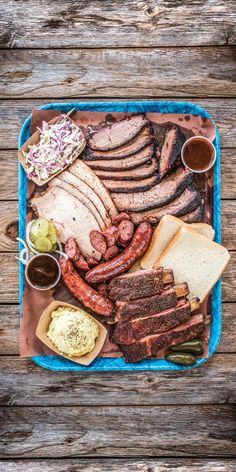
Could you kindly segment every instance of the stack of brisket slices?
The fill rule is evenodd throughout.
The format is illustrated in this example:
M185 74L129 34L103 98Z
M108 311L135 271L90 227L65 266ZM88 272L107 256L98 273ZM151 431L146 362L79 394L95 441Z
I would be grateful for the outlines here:
M193 339L203 335L205 327L204 316L201 314L191 314L200 307L198 300L194 299L190 301L186 298L189 292L187 284L174 285L173 274L171 270L166 270L161 268L129 273L115 278L108 284L108 292L109 298L115 302L116 314L114 329L112 335L112 341L118 344L125 357L126 361L132 363L137 362L150 357L156 357L161 350Z
M105 125L97 131L91 132L88 137L88 145L83 154L84 161L96 174L110 192L118 211L129 210L132 221L137 224L147 220L154 224L158 223L164 214L169 214L178 216L188 223L200 221L203 213L203 208L200 194L193 186L193 174L181 166L176 167L176 161L179 156L185 137L177 125L170 125L165 128L165 132L159 144L154 136L151 122L143 115L136 115L125 119Z

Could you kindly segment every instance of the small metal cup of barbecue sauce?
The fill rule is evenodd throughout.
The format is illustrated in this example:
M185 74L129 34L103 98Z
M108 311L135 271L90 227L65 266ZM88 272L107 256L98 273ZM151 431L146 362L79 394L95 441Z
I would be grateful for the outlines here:
M60 279L61 273L60 266L57 259L53 256L49 254L37 254L31 258L26 267L25 272L25 276L28 283L32 288L39 290L47 290L51 289L56 286Z
M184 165L191 171L195 173L202 173L207 171L211 169L215 163L216 157L216 150L213 144L208 138L200 136L195 136L188 139L184 144L181 151L181 158Z

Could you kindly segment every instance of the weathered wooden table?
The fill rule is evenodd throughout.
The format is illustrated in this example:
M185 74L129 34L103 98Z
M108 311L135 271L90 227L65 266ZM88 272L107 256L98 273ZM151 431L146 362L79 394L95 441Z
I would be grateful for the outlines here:
M1 101L0 116L0 281L0 378L1 423L0 470L4 472L21 471L28 472L125 471L236 471L236 422L235 411L236 389L236 237L236 156L236 99L235 0L175 0L143 1L97 0L93 1L31 0L26 1L0 0L2 14L0 21L1 62L0 97ZM19 359L18 263L15 258L17 247L15 240L17 232L17 137L21 124L32 108L47 102L71 100L100 99L161 99L190 100L203 106L212 114L220 129L222 146L222 184L223 242L231 253L231 261L224 276L223 291L223 334L221 343L212 359L200 368L180 374L172 372L106 373L59 373L45 371L38 367L29 359Z

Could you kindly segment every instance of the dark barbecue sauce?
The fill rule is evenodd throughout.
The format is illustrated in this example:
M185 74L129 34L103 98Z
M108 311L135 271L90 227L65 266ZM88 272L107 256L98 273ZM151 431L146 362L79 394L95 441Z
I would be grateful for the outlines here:
M191 169L197 171L203 171L209 168L213 162L214 158L214 150L210 143L200 138L196 138L196 139L187 143L184 149L184 160L186 165Z
M45 255L38 255L32 259L29 263L28 268L28 277L31 282L34 286L43 287L48 287L54 284L58 278L59 272L58 266L55 260L49 256Z

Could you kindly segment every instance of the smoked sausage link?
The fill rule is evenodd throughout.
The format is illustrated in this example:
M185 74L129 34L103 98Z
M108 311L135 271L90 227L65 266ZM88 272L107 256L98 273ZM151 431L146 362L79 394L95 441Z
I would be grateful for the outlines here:
M112 221L113 224L115 225L119 225L120 222L124 220L130 220L130 218L129 214L124 211L122 211L122 212L115 216L115 217Z
M107 249L107 245L106 240L103 234L100 232L96 230L92 230L90 233L90 240L92 247L103 255L106 251Z
M83 256L82 253L79 257L79 259L74 262L74 265L77 269L82 271L87 272L90 268L87 262Z
M108 248L115 245L119 238L119 232L117 227L113 225L109 227L104 231L103 232L103 236L104 234L107 244Z
M64 257L60 257L59 261L62 273L62 277L64 282L66 286L73 295L86 307L92 310L98 314L108 317L112 315L114 306L112 302L107 298L100 294L95 290L87 283L82 279L73 266L72 262Z
M119 254L119 250L117 246L115 245L110 247L109 247L106 252L104 256L105 261L108 261L112 259L118 255Z
M76 261L79 259L80 255L80 250L77 242L75 238L71 237L69 238L68 238L65 244L65 251L70 260L75 261Z
M128 220L124 220L119 224L118 228L120 235L120 241L121 243L125 243L129 241L132 237L134 232L134 226L132 222Z
M150 243L151 238L152 234L152 228L151 224L147 222L142 222L138 227L131 241L127 247L123 252L113 259L105 263L100 264L94 268L88 271L86 275L86 280L90 283L100 283L108 280L121 274L125 272L131 268L134 263L145 253Z

